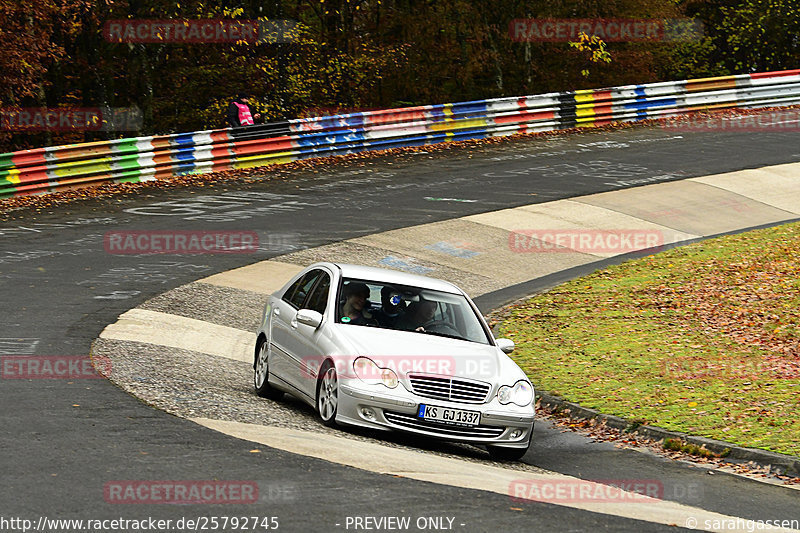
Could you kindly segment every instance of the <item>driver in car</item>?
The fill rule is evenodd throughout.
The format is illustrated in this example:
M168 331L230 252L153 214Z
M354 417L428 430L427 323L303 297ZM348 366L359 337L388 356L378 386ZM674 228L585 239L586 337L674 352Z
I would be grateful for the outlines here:
M410 331L412 330L421 332L425 331L424 326L432 322L436 313L437 306L436 302L425 300L420 300L409 305L406 314L398 321L397 328Z

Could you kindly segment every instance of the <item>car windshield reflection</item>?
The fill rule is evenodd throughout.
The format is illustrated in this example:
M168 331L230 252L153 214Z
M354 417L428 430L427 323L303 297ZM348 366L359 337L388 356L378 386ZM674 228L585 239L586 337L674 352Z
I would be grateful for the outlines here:
M336 322L342 324L374 327L427 334L485 344L490 344L488 335L472 307L463 295L448 293L424 288L385 283L380 281L345 278L339 289Z

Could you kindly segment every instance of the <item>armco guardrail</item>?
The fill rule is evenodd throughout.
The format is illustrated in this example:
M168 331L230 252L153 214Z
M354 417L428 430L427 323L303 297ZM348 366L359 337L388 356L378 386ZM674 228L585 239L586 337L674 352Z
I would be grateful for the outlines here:
M656 118L705 109L800 105L800 70L783 71L639 85L384 110L325 117L298 119L243 128L201 131L184 134L141 137L45 148L0 154L0 197L49 192L110 182L149 181L173 176L284 163L304 158L480 138Z

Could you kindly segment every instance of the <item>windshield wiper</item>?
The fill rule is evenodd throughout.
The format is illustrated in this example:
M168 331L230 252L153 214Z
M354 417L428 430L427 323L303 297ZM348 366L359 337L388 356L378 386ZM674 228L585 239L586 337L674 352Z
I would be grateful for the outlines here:
M469 341L469 339L456 335L448 334L434 331L430 331L424 330L422 331L418 331L416 332L432 335L461 340Z

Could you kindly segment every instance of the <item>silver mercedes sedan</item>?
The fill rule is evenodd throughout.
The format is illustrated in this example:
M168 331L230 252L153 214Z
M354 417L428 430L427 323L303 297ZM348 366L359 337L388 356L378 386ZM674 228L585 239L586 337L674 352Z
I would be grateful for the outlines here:
M257 395L277 401L286 392L314 406L326 426L341 424L384 430L392 430L486 446L493 458L516 461L525 455L531 443L534 421L534 388L524 373L508 356L515 344L507 339L495 339L474 303L457 286L445 281L385 269L345 264L317 263L305 269L268 299L257 337L254 360L254 382Z

